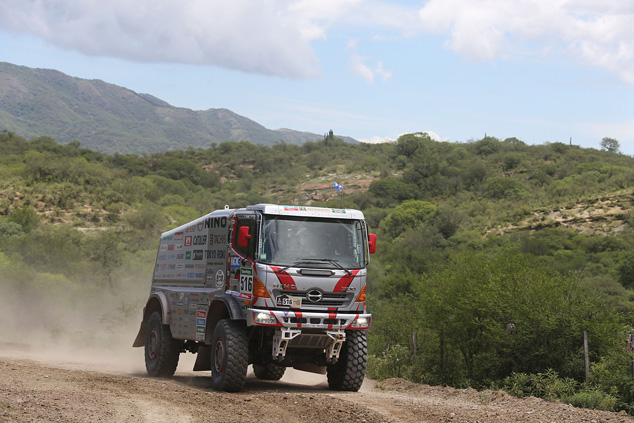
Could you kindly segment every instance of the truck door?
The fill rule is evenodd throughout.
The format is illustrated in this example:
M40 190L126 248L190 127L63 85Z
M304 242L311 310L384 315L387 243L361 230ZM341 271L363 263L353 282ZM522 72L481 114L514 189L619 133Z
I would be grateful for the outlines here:
M253 290L253 280L255 269L254 264L257 246L258 235L257 214L253 212L237 212L234 217L231 240L230 257L230 291L240 292L239 296L244 299L251 299Z

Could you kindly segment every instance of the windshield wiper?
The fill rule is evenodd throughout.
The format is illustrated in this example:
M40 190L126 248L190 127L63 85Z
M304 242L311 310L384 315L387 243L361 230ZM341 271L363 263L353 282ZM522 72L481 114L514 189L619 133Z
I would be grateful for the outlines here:
M303 263L307 263L307 259L299 259L301 260L296 261L291 264L281 267L277 270L277 273L282 272L291 267L295 267Z
M327 262L332 264L336 267L346 272L348 276L351 276L352 274L350 271L340 264L337 260L326 258L303 258L305 259L301 259L298 263L307 262Z

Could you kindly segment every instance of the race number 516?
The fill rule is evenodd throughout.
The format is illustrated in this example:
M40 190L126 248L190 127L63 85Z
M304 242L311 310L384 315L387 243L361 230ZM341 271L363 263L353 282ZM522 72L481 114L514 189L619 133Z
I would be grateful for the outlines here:
M253 288L253 276L251 275L241 275L240 278L240 291L245 292L251 292Z

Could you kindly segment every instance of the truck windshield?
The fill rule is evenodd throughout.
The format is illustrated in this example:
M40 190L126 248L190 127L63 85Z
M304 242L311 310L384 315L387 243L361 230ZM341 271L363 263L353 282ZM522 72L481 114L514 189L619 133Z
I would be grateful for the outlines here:
M357 269L365 267L367 243L365 233L365 226L362 221L342 219L326 219L282 216L264 216L260 236L259 254L260 262L284 266L294 266L337 269L338 268Z

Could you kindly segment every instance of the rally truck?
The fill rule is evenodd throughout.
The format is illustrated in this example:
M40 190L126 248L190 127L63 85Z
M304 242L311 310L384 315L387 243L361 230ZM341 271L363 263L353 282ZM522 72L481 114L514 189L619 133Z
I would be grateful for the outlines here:
M367 360L366 330L370 327L372 317L365 308L368 257L376 250L376 236L369 233L363 214L359 210L260 204L237 209L223 208L162 234L159 245L149 298L144 308L141 326L133 346L145 348L145 364L149 376L170 377L175 372L181 352L197 353L193 371L211 370L211 381L215 389L233 392L242 390L245 384L248 366L252 364L255 377L268 380L279 380L288 367L327 375L328 385L333 390L357 391L363 382Z

